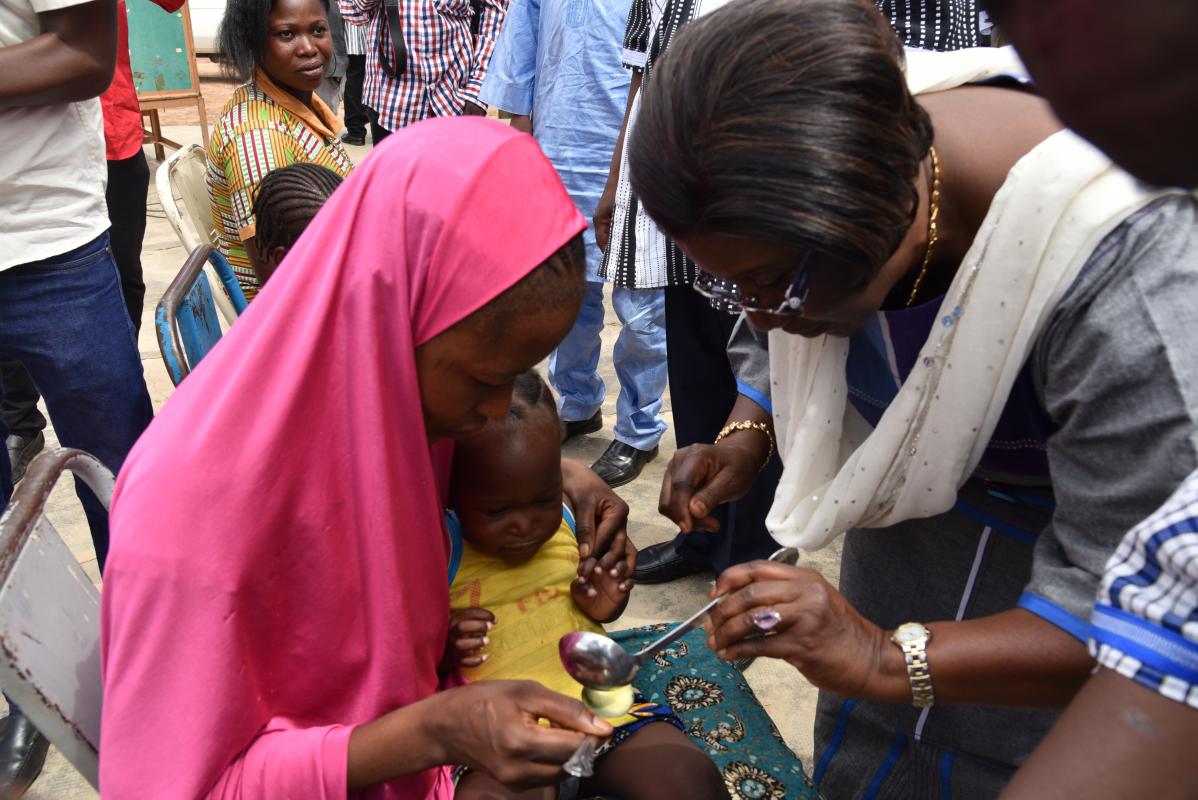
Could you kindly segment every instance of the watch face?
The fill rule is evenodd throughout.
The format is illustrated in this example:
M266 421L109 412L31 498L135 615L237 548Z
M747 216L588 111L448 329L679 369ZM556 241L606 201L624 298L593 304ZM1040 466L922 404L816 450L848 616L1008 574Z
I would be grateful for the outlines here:
M925 638L926 634L925 630L919 626L906 624L898 628L895 632L895 638L901 642L906 643L913 643Z

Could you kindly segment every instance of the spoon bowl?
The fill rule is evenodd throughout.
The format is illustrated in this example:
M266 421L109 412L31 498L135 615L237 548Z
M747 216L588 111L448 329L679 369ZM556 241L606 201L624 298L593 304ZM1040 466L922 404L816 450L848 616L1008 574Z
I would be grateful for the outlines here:
M597 689L613 689L630 683L639 668L633 657L616 642L604 635L591 632L575 631L562 637L559 643L559 655L563 665L569 675L584 686Z

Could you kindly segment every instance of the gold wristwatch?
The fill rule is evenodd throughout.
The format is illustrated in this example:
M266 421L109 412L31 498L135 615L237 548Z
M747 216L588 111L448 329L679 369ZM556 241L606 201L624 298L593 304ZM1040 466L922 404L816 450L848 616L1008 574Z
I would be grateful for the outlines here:
M891 635L891 641L900 647L903 652L912 692L912 702L916 707L925 708L932 706L934 702L933 687L926 654L926 646L931 637L931 631L921 623L909 622L898 627Z

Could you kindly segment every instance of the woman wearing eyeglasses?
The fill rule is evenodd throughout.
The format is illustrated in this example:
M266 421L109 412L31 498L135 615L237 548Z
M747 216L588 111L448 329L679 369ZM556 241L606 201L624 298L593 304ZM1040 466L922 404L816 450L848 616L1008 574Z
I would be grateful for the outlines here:
M633 186L649 214L710 275L736 285L703 280L695 288L741 305L753 327L768 332L770 372L756 387L770 396L772 415L744 399L734 409L719 443L680 450L670 467L660 505L686 531L706 528L711 508L743 495L776 445L786 467L767 523L778 542L816 550L846 533L838 588L813 570L757 562L728 569L712 591L732 593L711 616L711 645L726 659L765 656L786 659L822 690L816 722L815 780L829 797L994 797L1048 728L1060 708L1091 670L1087 622L1105 562L1127 529L1152 511L1198 462L1198 350L1190 340L1198 317L1198 208L1190 194L1148 191L1058 124L1040 98L1001 75L1019 67L1002 51L905 55L868 1L737 0L686 29L659 65L628 148Z

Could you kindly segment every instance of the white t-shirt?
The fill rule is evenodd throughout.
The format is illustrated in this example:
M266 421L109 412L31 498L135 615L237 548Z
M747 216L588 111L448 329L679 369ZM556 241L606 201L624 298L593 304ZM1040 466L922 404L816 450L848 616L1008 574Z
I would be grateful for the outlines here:
M0 270L60 255L83 245L96 238L110 227L105 199L107 173L101 108L98 98L76 103L0 109L0 187ZM81 4L88 0L0 0L0 48L16 45L35 37L39 32L37 14Z

